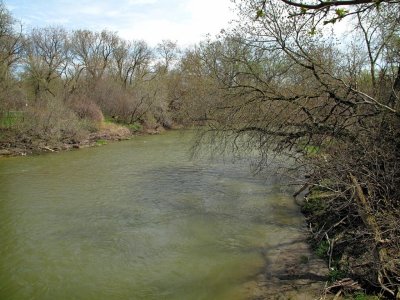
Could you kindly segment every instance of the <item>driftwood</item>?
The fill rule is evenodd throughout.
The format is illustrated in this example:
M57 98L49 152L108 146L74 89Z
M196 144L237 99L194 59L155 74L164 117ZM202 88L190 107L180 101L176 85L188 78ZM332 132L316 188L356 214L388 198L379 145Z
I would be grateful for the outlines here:
M293 194L294 199L295 198L301 193L309 187L309 183L307 181L298 191Z
M56 151L46 146L43 146L42 149L47 150L51 152L55 152Z
M344 279L334 282L333 284L326 288L327 293L328 292L331 292L335 290L339 290L338 294L340 295L341 291L347 292L348 293L350 292L351 293L362 290L362 289L359 283L350 278L344 278Z
M300 203L297 198L297 196L307 189L310 185L307 181L299 190L292 195L295 202L298 206L302 206L301 200Z

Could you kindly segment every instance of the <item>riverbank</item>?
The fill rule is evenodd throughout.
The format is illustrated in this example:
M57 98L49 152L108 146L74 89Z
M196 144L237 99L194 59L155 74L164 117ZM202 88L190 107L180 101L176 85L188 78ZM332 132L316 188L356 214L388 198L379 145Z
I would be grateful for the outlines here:
M94 132L88 132L77 139L67 139L62 141L55 139L51 139L45 140L29 136L16 135L12 130L3 130L0 142L0 157L24 156L28 155L52 152L66 151L74 149L78 149L104 145L108 142L115 141L128 140L137 135L158 134L166 130L162 127L150 128L141 128L137 130L133 130L125 126L110 122L103 122L98 125L98 130Z
M366 239L365 216L360 213L356 202L351 206L341 198L335 195L329 190L312 187L301 206L302 212L311 231L308 241L315 253L326 262L329 268L329 284L326 290L332 293L344 294L346 299L376 300L381 299L400 299L400 293L396 288L397 294L391 294L389 290L384 290L384 281L374 284L373 280L380 267L375 261L376 259L385 260L383 266L397 270L399 253L395 242L388 240L383 240L375 249ZM389 282L393 288L399 287L397 282ZM370 218L376 223L375 218L377 214ZM384 252L385 257L381 258Z
M325 262L316 256L310 248L307 239L306 229L303 231L299 231L296 237L292 242L280 244L276 247L267 251L263 255L265 259L265 267L254 280L245 285L252 300L310 300L319 299L327 300L334 299L338 300L343 298L335 298L335 294L326 294L326 288L329 277L329 270Z

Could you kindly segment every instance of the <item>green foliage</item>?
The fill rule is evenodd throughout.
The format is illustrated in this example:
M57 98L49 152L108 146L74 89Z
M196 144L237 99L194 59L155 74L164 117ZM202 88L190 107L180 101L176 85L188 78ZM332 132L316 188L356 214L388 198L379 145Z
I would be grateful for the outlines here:
M140 123L136 122L132 123L134 124L129 124L123 125L126 127L133 133L141 131L143 128L143 127Z
M302 14L305 14L307 11L307 9L303 7L300 8Z
M349 11L345 9L341 8L339 8L335 10L336 15L340 18L342 18L346 16Z
M114 123L114 124L118 122L114 121L116 120L108 116L107 115L104 119L104 123L109 123L107 124Z
M334 24L338 21L339 21L348 15L349 11L345 9L341 8L335 10L336 17L326 20L322 23L325 25L330 24Z
M300 142L297 147L298 151L303 153L308 156L312 156L320 153L321 151L321 146L313 145L314 144L309 144L305 142Z
M303 213L308 214L315 214L319 211L323 210L324 208L324 206L321 200L317 198L311 198L313 199L308 199L303 203L302 208Z
M256 17L257 19L265 16L265 14L263 10L261 9L257 11Z
M320 147L318 146L308 145L304 147L304 149L307 155L313 155L317 154L320 150Z
M116 119L109 117L105 117L104 122L104 123L109 124L114 124L121 125L129 129L132 133L139 132L143 130L143 126L138 122L135 122L131 124L126 124L122 122L118 122Z
M0 127L3 128L9 128L19 123L23 120L23 112L17 111L11 111L3 114L0 118Z
M346 299L361 300L379 300L379 297L375 296L370 296L365 294L361 292L359 292L355 294L350 298L346 298Z
M329 250L329 245L328 241L324 240L320 242L315 250L316 255L321 258L326 258Z
M330 282L334 282L338 280L342 279L346 277L346 272L345 272L334 267L329 271L328 277Z
M108 144L107 143L107 141L102 139L100 139L96 141L96 146L100 146Z

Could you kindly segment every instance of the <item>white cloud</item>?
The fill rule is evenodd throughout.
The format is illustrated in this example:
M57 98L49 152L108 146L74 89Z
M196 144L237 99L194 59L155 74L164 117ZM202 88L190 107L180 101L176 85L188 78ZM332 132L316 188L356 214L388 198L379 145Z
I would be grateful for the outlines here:
M124 38L131 39L142 39L153 45L165 39L176 41L181 45L185 46L196 43L205 38L207 34L215 35L219 33L222 28L226 27L234 15L230 9L230 0L221 0L217 1L207 0L195 0L181 1L175 3L174 8L168 11L159 11L154 12L154 16L150 15L143 15L135 21L127 22L126 27L113 26Z
M175 23L167 20L145 20L137 24L133 24L132 28L123 28L118 31L123 38L130 39L139 39L144 40L153 46L162 41L163 39L180 40L179 38L183 37L182 31L182 27Z
M127 0L127 3L130 5L136 5L149 4L153 4L158 2L158 0Z
M225 23L227 19L230 19L233 15L231 11L231 2L228 0L221 0L217 1L213 0L190 0L186 2L185 6L188 12L191 12L192 20L196 22L200 22L204 25L213 24L220 24Z
M220 30L227 27L229 22L234 16L232 11L230 8L232 3L228 0L221 0L217 1L211 0L189 0L186 4L186 8L191 16L189 24L193 34L199 37L208 33L214 35L220 32Z
M232 17L232 13L229 9L231 0L121 0L117 3L112 0L74 0L40 0L33 3L27 0L5 0L7 7L12 7L6 2L13 2L13 13L26 24L36 27L51 25L62 25L68 29L89 29L98 31L105 29L119 32L120 36L129 39L143 39L153 46L164 39L170 39L176 41L181 45L187 45L195 43L205 38L206 34L216 35L222 28L227 26L228 22Z

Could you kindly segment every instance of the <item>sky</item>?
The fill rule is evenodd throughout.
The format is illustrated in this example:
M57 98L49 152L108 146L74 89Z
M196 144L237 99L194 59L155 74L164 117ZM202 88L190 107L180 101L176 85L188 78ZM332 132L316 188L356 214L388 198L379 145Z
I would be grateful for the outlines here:
M2 0L5 5L14 17L22 23L25 30L38 27L53 26L60 25L67 29L87 29L96 31L107 30L118 32L119 36L128 40L144 40L153 46L162 41L167 39L178 42L179 46L188 46L196 43L205 38L208 33L212 36L219 33L221 29L225 28L233 17L231 0Z

